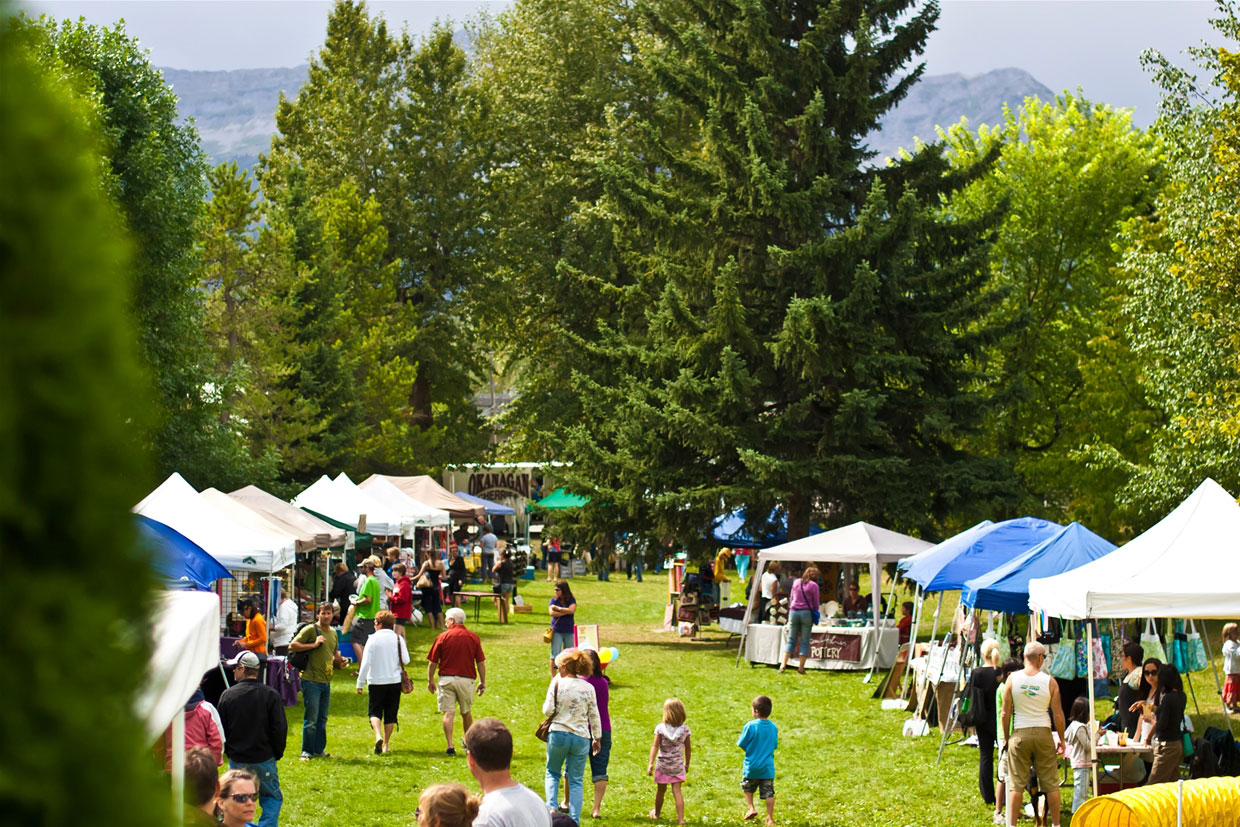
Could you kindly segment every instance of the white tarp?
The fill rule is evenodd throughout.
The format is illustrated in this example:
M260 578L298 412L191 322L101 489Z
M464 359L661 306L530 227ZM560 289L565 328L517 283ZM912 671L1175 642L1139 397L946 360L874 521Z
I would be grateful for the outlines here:
M325 475L299 494L293 501L293 505L306 508L376 536L392 536L400 534L400 515L380 505L366 495L343 474L334 481Z
M295 544L292 539L271 531L258 530L238 523L205 499L176 472L134 507L133 511L169 526L196 543L229 570L270 572L281 570L295 561Z
M384 477L377 475L373 475L358 486L365 494L389 509L401 514L402 534L413 537L413 529L437 526L451 526L451 517L448 511L436 508L421 502L407 495Z
M1110 554L1068 572L1053 577L1032 579L1029 583L1030 604L1052 615L1068 619L1164 617L1193 618L1234 618L1240 615L1240 591L1226 574L1240 565L1240 504L1213 479L1206 479L1188 498L1156 525Z
M161 735L198 687L205 673L219 666L219 635L220 609L219 596L211 592L172 591L159 594L152 611L152 637L154 645L145 682L135 700L135 710L145 729L149 742Z

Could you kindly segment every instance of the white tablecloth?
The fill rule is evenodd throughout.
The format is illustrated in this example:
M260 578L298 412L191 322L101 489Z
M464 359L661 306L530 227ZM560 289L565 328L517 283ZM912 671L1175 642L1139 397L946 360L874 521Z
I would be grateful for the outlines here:
M839 635L859 635L861 640L861 652L859 661L820 660L812 658L806 660L806 668L837 670L867 670L875 665L880 669L888 669L894 663L898 648L899 630L893 625L881 628L878 637L877 659L874 647L873 627L832 627L815 625L812 631L816 633L829 633ZM788 625L750 624L747 633L744 658L752 663L779 664L788 636ZM798 660L795 654L790 659L791 664L796 664Z

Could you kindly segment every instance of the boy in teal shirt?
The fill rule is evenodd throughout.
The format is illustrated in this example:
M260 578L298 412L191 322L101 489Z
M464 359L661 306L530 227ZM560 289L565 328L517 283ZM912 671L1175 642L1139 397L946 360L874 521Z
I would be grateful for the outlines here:
M772 709L772 700L768 697L760 694L752 703L753 720L746 723L736 745L745 751L741 786L748 807L744 817L748 821L758 816L754 803L754 792L758 791L765 804L766 814L765 827L776 827L773 819L774 807L774 785L775 771L773 754L778 745L778 727L768 720Z

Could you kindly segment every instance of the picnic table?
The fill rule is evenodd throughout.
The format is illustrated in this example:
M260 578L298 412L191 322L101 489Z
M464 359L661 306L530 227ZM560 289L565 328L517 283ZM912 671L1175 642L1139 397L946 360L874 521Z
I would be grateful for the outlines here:
M480 603L483 598L500 598L501 594L494 592L479 592L461 591L453 593L455 596L473 598L475 602L475 621L479 621L480 611Z

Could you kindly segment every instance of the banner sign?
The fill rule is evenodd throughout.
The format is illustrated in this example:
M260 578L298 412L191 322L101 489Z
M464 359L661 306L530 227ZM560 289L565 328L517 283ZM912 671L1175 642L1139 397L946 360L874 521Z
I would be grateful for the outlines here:
M852 634L838 634L826 632L820 633L815 632L810 634L810 658L818 660L828 660L856 662L861 661L861 636Z
M487 495L504 494L528 499L530 490L530 474L526 472L521 473L474 473L469 476L467 489L469 494L483 498L496 499Z

